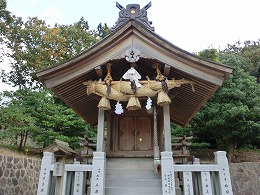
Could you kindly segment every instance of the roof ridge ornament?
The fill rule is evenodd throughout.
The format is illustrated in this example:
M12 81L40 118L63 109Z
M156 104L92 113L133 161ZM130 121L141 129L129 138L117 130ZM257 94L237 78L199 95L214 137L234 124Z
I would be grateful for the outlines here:
M150 26L152 25L152 21L148 21L147 14L147 9L148 9L152 6L151 1L140 10L140 5L138 4L130 4L125 7L127 8L125 8L117 2L116 3L116 7L120 9L119 16L118 20L112 28L112 32L113 31L126 22L132 19L137 21L141 23L151 30L154 31L154 27Z

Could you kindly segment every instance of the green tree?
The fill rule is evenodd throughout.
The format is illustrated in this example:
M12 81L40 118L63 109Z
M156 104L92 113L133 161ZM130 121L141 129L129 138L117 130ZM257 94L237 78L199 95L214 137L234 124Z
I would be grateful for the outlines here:
M260 128L260 86L256 83L256 79L248 74L246 70L250 69L251 62L246 58L233 52L229 53L224 52L219 55L220 62L234 67L234 71L223 85L214 95L209 101L199 112L191 123L191 127L194 133L199 136L203 135L203 137L207 139L207 142L215 142L211 139L214 138L219 149L223 149L228 150L231 158L233 157L234 151L238 146L242 146L246 144L253 145L258 140L259 142Z
M223 86L203 108L198 114L193 121L195 130L203 129L213 135L216 140L217 145L219 149L228 150L232 157L237 146L247 144L252 144L256 136L260 134L260 90L259 85L255 83L255 79L247 75L244 71L239 68L237 68Z
M63 104L59 104L55 103L57 99L47 90L37 91L33 91L27 88L27 89L18 90L14 92L5 92L4 97L8 99L7 103L3 103L1 107L2 117L5 117L0 121L2 126L6 129L5 134L16 139L17 134L14 130L18 131L22 131L22 128L27 127L26 140L29 135L41 146L45 146L51 143L56 139L60 139L68 142L72 147L76 147L78 143L77 137L83 137L87 134L86 123L79 117L70 109ZM13 113L14 117L10 117ZM25 143L21 145L24 147Z
M228 44L226 49L220 52L223 54L233 54L233 55L238 57L240 56L244 58L244 60L248 61L248 67L242 69L247 72L251 75L257 78L257 82L260 83L260 39L256 40L258 41L254 41L248 40L243 42L245 43L240 43L242 42L238 41L233 44Z
M10 99L9 103L1 106L2 112L9 112L12 107L18 108L22 106L22 108L16 116L18 121L19 116L27 116L27 121L31 121L29 126L35 126L38 131L33 134L26 134L32 136L38 143L44 146L51 143L56 138L66 141L77 146L77 136L95 136L95 129L85 124L85 122L55 96L45 89L35 76L35 72L41 69L47 68L55 64L60 63L72 58L82 52L102 38L106 36L110 31L109 26L100 24L97 30L90 30L87 21L82 17L79 21L69 25L61 25L57 24L53 27L48 26L44 21L36 17L29 18L24 22L21 17L17 17L6 10L6 2L1 9L0 15L1 25L6 30L1 32L1 39L8 49L6 54L11 60L11 72L1 71L1 80L19 88L16 92L9 93L5 93L4 97ZM17 136L8 127L6 132L11 133L13 137ZM23 124L17 127L15 123L13 127L22 128ZM8 13L8 21L3 19Z
M20 17L13 16L12 21L8 26L8 30L4 34L5 43L10 52L6 55L12 59L11 65L12 69L9 73L3 72L2 73L3 80L17 86L21 89L26 87L35 88L41 87L41 85L38 81L35 75L36 71L52 66L55 64L63 62L71 58L84 50L97 41L97 32L89 30L88 23L82 18L77 22L71 25L59 25L57 24L53 27L49 27L44 21L37 18L38 17L33 17L24 22Z
M220 62L219 59L219 54L217 50L213 48L209 49L206 49L198 53L199 56L207 60L210 60L216 62Z
M22 148L26 146L26 141L27 143L28 136L33 135L38 129L35 125L35 118L26 113L24 109L17 105L12 105L8 107L0 107L0 120L1 132L2 130L0 137L3 139L8 140L8 142L15 143L13 144L18 145L18 149L22 151Z
M103 26L102 23L100 23L97 27L97 31L98 37L102 39L103 38L108 35L111 31L111 29L107 26L106 22Z
M5 33L7 29L7 24L10 24L12 21L11 13L7 10L6 11L6 7L7 5L6 0L0 0L0 38L1 42L3 41L2 38L4 37L2 37Z
M0 62L2 62L5 54L5 48L3 44L4 44L4 36L7 30L7 27L12 21L11 13L10 12L6 10L6 0L0 0Z

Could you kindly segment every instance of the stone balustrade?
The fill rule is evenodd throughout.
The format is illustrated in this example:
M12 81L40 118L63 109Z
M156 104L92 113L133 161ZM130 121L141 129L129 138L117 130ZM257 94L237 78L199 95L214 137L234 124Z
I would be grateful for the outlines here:
M9 156L0 156L0 195L10 195L14 194L19 195L19 194L26 195L35 195L37 192L37 187L39 179L40 168L41 164L41 160L28 158L21 158ZM243 163L233 163L229 164L232 185L233 189L233 193L237 195L252 194L258 194L259 190L260 182L260 163L245 162Z

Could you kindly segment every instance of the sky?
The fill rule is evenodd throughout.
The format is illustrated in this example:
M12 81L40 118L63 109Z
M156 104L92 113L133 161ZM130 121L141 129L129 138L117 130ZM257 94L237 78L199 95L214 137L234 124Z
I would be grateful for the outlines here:
M210 47L224 49L228 43L232 44L239 40L241 41L250 40L258 40L260 37L260 0L168 0L152 0L152 7L148 9L148 19L152 22L152 26L155 27L155 32L175 45L189 52L197 52ZM99 23L107 23L111 28L118 19L118 14L120 10L116 7L116 0L77 0L72 1L68 0L7 0L7 10L17 16L21 16L25 21L29 17L37 17L46 21L47 24L52 25L56 23L61 24L71 24L78 21L83 16L85 20L89 23L90 29L95 29ZM134 3L139 4L142 9L150 0L117 0L123 6ZM0 91L5 90L11 90L10 86L0 83ZM8 70L8 62L3 62L0 67Z

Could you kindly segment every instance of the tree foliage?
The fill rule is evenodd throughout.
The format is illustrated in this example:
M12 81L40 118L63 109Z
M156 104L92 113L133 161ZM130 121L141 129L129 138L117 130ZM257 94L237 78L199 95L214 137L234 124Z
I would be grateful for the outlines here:
M9 99L8 101L0 107L1 116L0 121L1 127L5 130L2 136L8 137L12 140L23 142L19 145L20 149L26 145L27 138L30 137L41 146L45 146L53 142L56 138L69 142L72 147L76 147L78 143L77 138L86 136L89 128L81 118L76 115L73 111L64 105L55 103L55 97L47 90L37 91L33 91L29 89L24 89L13 92L5 92L4 97Z
M97 33L99 37L99 38L103 38L108 35L111 31L112 30L108 27L106 23L105 23L103 26L101 22L97 27Z
M7 27L12 21L11 13L5 9L7 5L6 0L0 0L0 62L2 62L5 54L4 40L4 36L7 30Z
M224 83L222 87L218 90L208 102L198 113L191 123L190 122L191 129L197 137L199 137L201 142L208 142L218 147L218 149L227 150L231 153L231 157L237 147L247 145L254 145L260 141L260 87L255 77L249 75L250 72L253 66L251 61L246 57L239 53L225 51L218 54L219 58L214 60L233 67L234 71ZM203 57L213 61L212 56L218 56L216 55L212 55L212 48L211 51L205 50L199 53ZM218 52L215 49L214 52Z
M237 68L223 86L202 109L195 118L193 122L194 131L199 134L207 134L207 137L214 137L215 140L219 149L232 151L238 147L247 144L253 145L256 136L260 134L260 123L259 125L260 117L260 89L254 78L249 76L241 69ZM208 139L207 141L211 142L213 141Z
M35 76L36 71L43 69L68 60L82 52L95 43L109 32L109 26L100 24L99 23L98 30L90 30L87 21L82 17L79 21L69 25L61 25L57 24L53 27L48 26L44 21L36 17L28 18L28 21L23 21L21 17L12 16L12 23L7 25L7 30L4 34L5 42L9 52L6 55L12 59L11 68L13 69L8 73L3 71L1 76L3 81L19 87L21 89L26 87L33 88L38 88L42 86Z
M19 88L19 90L12 92L5 92L2 96L3 99L8 98L8 103L1 105L0 110L3 116L0 120L2 128L1 136L5 138L9 137L15 143L20 140L20 149L25 146L28 137L32 137L40 146L45 146L51 143L55 139L59 139L69 142L72 147L76 147L78 143L77 136L95 136L95 128L89 126L77 115L49 91L45 89L35 76L36 71L61 63L72 58L82 52L102 38L106 36L110 31L109 27L100 23L97 30L90 30L87 22L83 17L77 22L67 25L56 24L52 27L48 26L44 21L36 17L28 18L25 22L21 17L17 17L6 10L6 1L0 6L1 36L1 40L7 49L5 53L1 53L1 57L4 55L11 59L11 72L1 71L1 80Z
M0 39L2 43L2 37L5 33L7 29L7 25L11 23L12 21L11 13L7 10L6 11L6 7L7 5L6 0L0 0Z
M199 56L205 59L217 62L219 62L219 54L217 50L213 48L209 49L206 49L198 53Z
M0 135L1 139L7 139L8 137L9 142L13 143L19 146L19 150L21 150L26 144L28 136L32 135L33 134L37 131L37 127L35 125L35 118L26 113L25 110L18 105L11 105L7 107L1 107L0 110L0 121L1 131L2 131Z
M233 44L228 44L226 49L222 51L221 52L221 53L226 54L232 54L238 57L238 56L243 58L244 60L248 61L249 65L248 67L242 69L247 72L251 75L257 78L257 82L260 83L260 39L256 40L258 41L254 41L248 40L243 42L245 43L241 43L240 40Z

